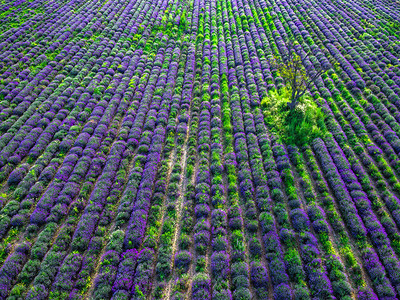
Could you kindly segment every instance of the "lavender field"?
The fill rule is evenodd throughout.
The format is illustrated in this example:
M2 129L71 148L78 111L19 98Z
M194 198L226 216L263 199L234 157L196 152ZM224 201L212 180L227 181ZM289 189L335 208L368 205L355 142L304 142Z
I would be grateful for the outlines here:
M400 299L400 2L387 0L1 0L0 5L0 299L111 299L115 300L180 299L206 300L305 299ZM286 52L287 39L296 40L295 50L310 70L322 65L330 67L309 88L308 97L319 107L326 130L304 142L290 142L280 134L279 125L269 123L263 101L285 89L285 81L270 60Z

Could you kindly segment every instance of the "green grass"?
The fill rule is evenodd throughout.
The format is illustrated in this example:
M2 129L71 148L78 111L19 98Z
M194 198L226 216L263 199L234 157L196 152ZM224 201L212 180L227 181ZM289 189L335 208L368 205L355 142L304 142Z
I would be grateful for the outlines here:
M301 146L305 145L311 140L318 137L323 137L326 131L326 128L324 122L325 116L321 110L317 105L310 97L306 96L299 100L299 103L294 110L290 110L287 105L290 100L290 90L283 88L279 91L270 91L268 97L264 98L261 104L267 124L271 130L278 134L286 143Z

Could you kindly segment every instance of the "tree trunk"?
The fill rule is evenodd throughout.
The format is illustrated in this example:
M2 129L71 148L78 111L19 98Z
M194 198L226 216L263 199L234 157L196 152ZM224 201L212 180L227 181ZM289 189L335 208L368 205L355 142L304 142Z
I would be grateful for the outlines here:
M297 104L298 97L292 97L290 102L288 102L288 105L289 109L293 110L293 108L294 110Z
M290 110L296 109L295 108L297 104L297 101L294 99L292 99L289 103L288 101L288 106Z

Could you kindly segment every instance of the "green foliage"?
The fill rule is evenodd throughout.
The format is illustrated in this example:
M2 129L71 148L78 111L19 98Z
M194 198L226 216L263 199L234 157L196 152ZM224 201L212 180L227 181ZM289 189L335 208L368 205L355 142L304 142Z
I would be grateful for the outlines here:
M19 296L22 296L26 290L26 288L24 284L20 283L18 285L17 283L11 291L9 297L11 299L20 299Z
M196 262L196 272L201 273L199 272L204 272L206 268L206 261L204 256L202 256L198 258Z
M20 232L21 231L17 228L12 228L9 232L8 236L1 242L0 247L0 264L2 264L6 258L8 254L7 246L13 242L17 237ZM4 219L8 221L10 219Z
M311 140L324 135L326 131L326 128L324 122L325 117L322 111L312 99L307 96L302 97L295 109L290 110L287 105L290 100L290 92L285 87L278 92L274 91L270 91L268 97L264 98L261 104L267 124L271 130L276 132L286 143L301 146L306 144Z
M135 295L136 297L134 298L139 299L145 299L145 295L144 294L138 285L136 285L135 288Z

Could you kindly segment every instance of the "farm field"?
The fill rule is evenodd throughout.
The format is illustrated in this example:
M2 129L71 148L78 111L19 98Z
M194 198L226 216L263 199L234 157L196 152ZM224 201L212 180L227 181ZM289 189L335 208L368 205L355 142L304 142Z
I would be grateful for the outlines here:
M205 300L303 299L390 300L400 298L400 2L386 0L92 0L1 0L0 5L0 299L111 299L115 300L182 299ZM264 99L284 98L285 80L271 60L285 53L288 39L295 40L295 50L310 70L327 65L326 71L308 88L307 99L319 107L319 121L325 129L305 140L281 133L281 123L273 124Z

